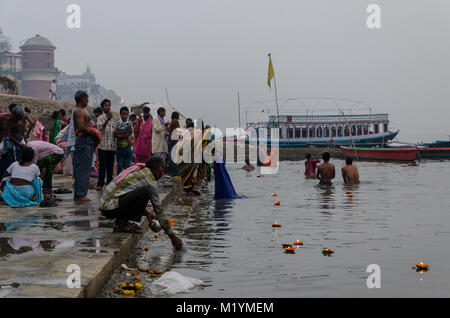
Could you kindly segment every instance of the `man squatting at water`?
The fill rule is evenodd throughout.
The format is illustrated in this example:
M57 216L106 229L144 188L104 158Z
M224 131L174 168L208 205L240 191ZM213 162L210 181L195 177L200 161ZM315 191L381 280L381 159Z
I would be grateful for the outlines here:
M120 232L142 234L142 228L128 221L139 222L144 214L148 219L150 223L155 217L159 222L164 230L171 240L173 246L179 251L182 247L182 241L175 234L172 229L170 222L161 205L157 188L156 183L164 174L165 168L165 163L160 157L154 156L149 159L146 164L137 164L125 170L120 174L107 186L100 199L100 208L101 212L106 218L115 219L114 232L119 234ZM150 201L156 214L156 217L146 209L149 200Z

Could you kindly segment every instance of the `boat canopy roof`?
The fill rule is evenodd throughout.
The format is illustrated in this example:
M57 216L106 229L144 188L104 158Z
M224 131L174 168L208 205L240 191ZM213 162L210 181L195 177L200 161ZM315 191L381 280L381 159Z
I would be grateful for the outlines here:
M368 114L346 115L290 115L284 114L279 116L275 115L269 115L269 122L276 122L278 118L281 123L316 124L334 124L357 123L365 123L384 122L388 122L388 114L384 113L379 114Z

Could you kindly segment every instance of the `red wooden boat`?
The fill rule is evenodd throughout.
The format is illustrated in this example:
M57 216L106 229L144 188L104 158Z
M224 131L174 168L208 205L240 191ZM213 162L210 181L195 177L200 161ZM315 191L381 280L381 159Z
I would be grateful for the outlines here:
M391 161L412 161L417 160L417 156L418 150L415 148L379 148L347 147L341 146L341 152L344 157L349 157L360 160L368 160Z

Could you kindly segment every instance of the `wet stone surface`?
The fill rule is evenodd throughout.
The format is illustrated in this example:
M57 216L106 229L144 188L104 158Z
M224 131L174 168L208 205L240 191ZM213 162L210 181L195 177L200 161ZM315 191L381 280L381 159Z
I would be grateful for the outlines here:
M73 194L57 195L57 207L46 208L34 207L13 209L0 201L0 297L74 297L85 296L83 288L68 288L67 279L73 272L67 270L69 265L74 264L80 267L81 287L85 286L98 277L98 275L132 236L128 234L112 234L113 222L103 217L97 207L100 193L90 189L88 196L93 201L81 204L73 202ZM72 189L72 179L55 176L55 189L61 187ZM170 189L170 184L164 184L163 193ZM109 277L103 277L104 281Z

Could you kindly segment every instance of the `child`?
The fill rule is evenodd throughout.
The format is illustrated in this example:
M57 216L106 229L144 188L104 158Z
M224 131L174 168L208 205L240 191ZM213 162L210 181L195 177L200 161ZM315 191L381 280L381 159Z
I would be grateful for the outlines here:
M42 186L42 182L40 178L39 179L40 173L39 167L32 163L35 153L33 149L29 147L25 147L22 151L21 161L17 161L10 165L5 173L4 172L3 178L11 176L11 178L6 184L1 196L8 205L12 207L24 207L28 206L39 205L43 199Z
M117 176L124 170L130 167L132 159L132 144L133 126L128 119L129 115L129 111L127 107L122 107L120 110L120 120L116 124L114 135L116 139L117 147L117 169L118 167Z

